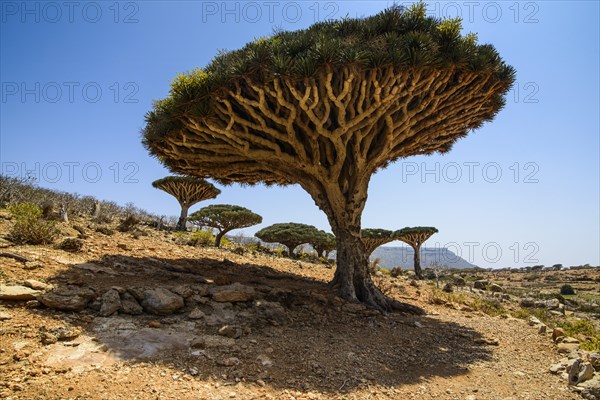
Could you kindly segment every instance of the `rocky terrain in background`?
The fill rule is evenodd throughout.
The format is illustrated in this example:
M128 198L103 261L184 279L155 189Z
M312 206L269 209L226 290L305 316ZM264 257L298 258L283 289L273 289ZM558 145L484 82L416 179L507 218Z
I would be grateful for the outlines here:
M0 239L0 330L0 397L6 399L458 399L600 399L599 354L583 348L589 345L587 337L572 337L536 318L534 310L577 316L577 307L558 301L528 297L529 291L511 292L509 275L486 275L475 281L460 275L450 283L417 282L405 274L394 278L379 272L375 278L382 289L399 300L422 307L428 314L418 317L399 314L383 315L331 296L326 287L334 270L323 265L272 256L249 248L218 249L177 244L172 233L141 226L130 232L116 232L114 227L80 220L60 224L61 232L72 239L45 246L18 246ZM0 235L5 235L12 225L7 213L0 213Z

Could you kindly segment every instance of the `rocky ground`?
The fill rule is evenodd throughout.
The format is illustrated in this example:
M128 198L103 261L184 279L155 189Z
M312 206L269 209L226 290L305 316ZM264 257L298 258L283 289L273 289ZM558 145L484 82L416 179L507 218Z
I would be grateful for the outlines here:
M468 399L581 399L561 374L578 358L559 354L549 332L540 332L539 326L505 315L492 317L470 308L431 304L428 284L410 284L407 278L386 278L389 289L395 298L422 307L428 314L419 317L397 314L382 315L357 305L343 302L329 294L326 284L334 270L318 265L255 253L186 246L173 243L171 234L146 227L137 232L107 234L97 231L94 225L79 220L79 233L70 226L61 227L62 231L83 238L83 248L63 250L53 246L14 246L6 241L0 243L0 252L20 255L29 261L0 256L0 299L0 397L6 399ZM11 221L0 219L0 235L8 233Z

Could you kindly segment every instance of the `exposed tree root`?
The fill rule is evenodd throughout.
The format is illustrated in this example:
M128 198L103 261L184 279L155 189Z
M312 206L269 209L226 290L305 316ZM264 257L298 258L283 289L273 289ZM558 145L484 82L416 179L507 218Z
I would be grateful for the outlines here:
M415 315L424 315L425 311L421 308L407 303L402 303L383 294L378 288L373 285L367 290L368 285L364 286L359 292L361 294L357 296L356 291L348 290L348 287L344 290L342 285L336 284L335 279L330 282L329 287L334 290L339 297L347 301L355 303L363 303L367 308L379 311L383 313L394 312L400 312Z
M13 253L5 252L0 252L0 257L12 258L18 261L25 262L32 262L33 260L27 258Z

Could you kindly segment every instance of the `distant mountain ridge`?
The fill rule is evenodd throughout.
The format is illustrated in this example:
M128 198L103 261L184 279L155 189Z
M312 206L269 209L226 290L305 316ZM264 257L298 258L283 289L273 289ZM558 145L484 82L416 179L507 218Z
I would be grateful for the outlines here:
M379 258L381 267L387 269L391 269L395 267L400 267L409 269L413 269L413 262L414 252L412 248L408 247L386 247L378 247L371 255L371 260ZM421 267L426 268L434 261L442 265L446 265L450 268L472 268L477 266L470 263L447 248L421 248Z

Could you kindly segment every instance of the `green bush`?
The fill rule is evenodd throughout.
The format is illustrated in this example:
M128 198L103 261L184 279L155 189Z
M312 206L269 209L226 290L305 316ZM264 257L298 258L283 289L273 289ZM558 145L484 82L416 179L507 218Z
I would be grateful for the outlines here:
M560 294L563 295L574 295L575 293L575 291L571 285L567 284L564 285L560 287Z
M210 246L214 245L215 241L215 236L211 232L203 230L199 230L191 234L188 244L194 246Z
M9 208L11 214L15 223L9 235L9 239L15 243L20 244L48 244L53 242L57 239L59 232L54 221L46 221L41 219L42 212L35 204L27 202L14 205Z
M600 350L600 333L593 322L588 320L579 320L575 321L558 321L556 325L563 329L567 336L575 336L580 335L585 336L586 339L581 343L581 347L585 350L592 351L596 351Z
M281 257L285 257L286 255L286 249L282 247L278 247L274 249L273 248L272 253L275 255Z

